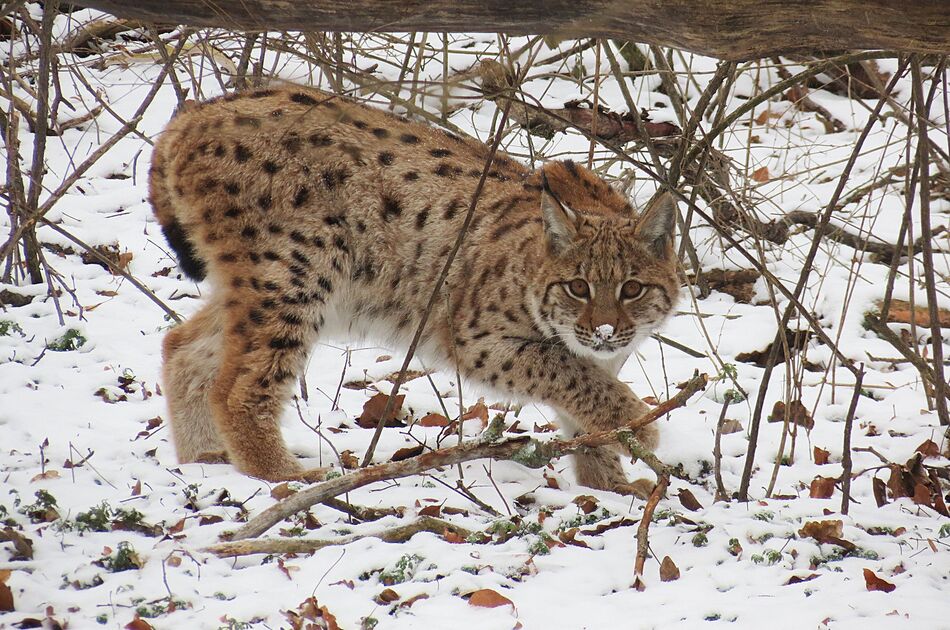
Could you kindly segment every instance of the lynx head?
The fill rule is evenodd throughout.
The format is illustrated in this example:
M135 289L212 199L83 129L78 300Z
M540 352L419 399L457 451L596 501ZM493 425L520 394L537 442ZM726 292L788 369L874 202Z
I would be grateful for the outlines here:
M659 194L637 218L621 212L604 212L603 207L629 207L618 194L585 169L580 176L581 181L595 179L599 184L579 186L550 185L553 179L542 172L541 210L545 235L542 262L535 277L533 301L535 321L544 332L560 339L576 354L598 359L609 359L629 352L669 316L675 304L678 286L673 241L675 221L675 202L669 193ZM580 169L571 164L569 171L577 178ZM559 170L546 167L547 172L557 174Z

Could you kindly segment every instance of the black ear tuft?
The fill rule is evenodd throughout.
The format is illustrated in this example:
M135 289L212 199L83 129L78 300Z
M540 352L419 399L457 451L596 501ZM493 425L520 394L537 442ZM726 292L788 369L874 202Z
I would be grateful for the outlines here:
M546 238L549 252L556 255L564 251L573 241L577 232L578 215L558 200L551 189L543 168L541 174L542 191L541 200L541 210Z
M668 192L663 192L654 197L640 216L636 228L638 238L648 243L652 251L659 257L669 257L673 255L673 241L675 233L676 216L677 208L672 194Z

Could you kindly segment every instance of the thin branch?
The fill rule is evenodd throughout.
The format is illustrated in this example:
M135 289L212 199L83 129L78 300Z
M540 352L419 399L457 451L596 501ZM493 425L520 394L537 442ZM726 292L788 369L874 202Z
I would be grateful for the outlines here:
M461 247L473 218L475 209L501 141L510 109L510 101L505 104L500 122L496 129L496 135L481 175L472 196L468 210L453 247L449 253L432 291L400 370L361 464L362 468L368 466L372 459L375 449L387 420L392 413L397 395L406 375L410 363L423 334L430 315L457 254Z
M325 547L346 545L365 538L378 538L384 542L393 543L404 543L417 533L428 532L438 535L442 535L448 532L463 539L468 538L473 532L449 522L435 517L423 516L408 524L395 527L373 534L354 535L331 540L319 540L303 538L268 538L219 543L202 549L221 557L233 557L257 554L269 554L312 553Z
M697 374L685 384L679 393L642 415L613 430L587 434L568 440L555 439L543 442L527 437L500 440L504 424L497 420L492 422L480 439L449 448L432 451L409 459L366 467L355 472L310 486L272 506L238 529L229 539L236 540L257 537L288 516L330 498L379 481L408 477L434 468L483 458L508 459L529 467L537 468L545 465L555 458L586 448L611 444L622 441L638 449L642 459L647 460L649 452L641 448L630 434L683 405L696 393L704 388L709 379L705 374Z
M637 531L637 549L635 561L635 577L633 586L637 591L642 591L646 588L642 578L646 560L649 552L649 543L648 539L649 529L654 513L659 501L665 495L670 479L668 472L658 476L658 482L647 501Z
M841 513L847 515L849 511L850 492L852 469L852 460L851 439L853 423L859 398L861 394L861 387L864 375L864 366L862 362L859 367L847 416L844 429L843 443L842 474L841 478L843 495L842 500Z

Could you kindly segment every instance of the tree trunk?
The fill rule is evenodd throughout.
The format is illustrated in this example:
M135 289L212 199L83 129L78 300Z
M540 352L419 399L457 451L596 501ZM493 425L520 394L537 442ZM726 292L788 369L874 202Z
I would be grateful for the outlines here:
M158 23L175 23L249 31L278 30L390 32L431 31L464 32L504 32L512 35L547 34L562 38L607 37L668 46L724 59L743 60L779 54L854 49L881 49L940 54L950 52L950 0L813 0L801 2L758 0L481 0L255 0L204 2L191 0L87 0L82 4L120 16Z

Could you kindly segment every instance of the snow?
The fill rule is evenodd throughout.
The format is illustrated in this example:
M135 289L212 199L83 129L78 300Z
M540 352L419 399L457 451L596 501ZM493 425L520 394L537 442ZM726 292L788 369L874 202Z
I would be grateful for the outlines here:
M730 405L725 416L743 428L722 436L722 479L730 493L738 488L748 443L748 425L763 369L734 359L737 354L767 348L786 300L771 305L764 281L757 283L755 304L743 304L720 292L695 300L684 287L680 310L661 333L708 356L697 358L648 339L619 374L638 394L664 400L697 370L717 375L723 363L735 365L735 382L720 381L661 421L660 460L682 469L655 513L642 593L632 588L637 526L644 502L577 485L569 458L546 470L529 470L511 462L475 461L462 465L462 482L470 493L499 513L493 516L457 489L456 467L358 489L343 498L359 506L404 508L404 514L361 524L322 504L309 510L320 526L304 535L324 540L376 533L411 521L424 506L443 505L443 518L477 533L503 518L519 516L524 532L491 543L451 542L427 531L396 545L370 537L294 557L220 559L202 550L275 502L268 483L243 476L227 465L177 464L159 386L161 339L172 324L155 304L120 276L81 261L77 245L41 226L45 260L62 275L63 325L45 286L0 285L34 300L0 314L19 327L0 338L0 518L33 543L33 559L14 559L13 543L0 542L0 577L12 590L16 610L0 614L0 629L47 614L72 628L125 627L138 613L155 628L291 628L285 614L312 596L335 616L341 628L357 628L373 617L381 628L695 628L720 623L742 628L950 628L950 520L904 497L877 508L871 478L889 479L884 462L904 464L925 440L934 440L943 455L925 461L947 472L947 441L913 366L871 358L896 358L890 346L861 327L862 314L881 298L888 269L846 246L825 242L814 263L817 272L802 298L848 358L866 364L854 425L854 478L850 515L840 515L841 488L829 499L809 498L811 479L841 475L842 435L854 378L845 368L803 373L797 394L816 422L811 432L799 427L788 465L778 466L772 497L766 499L783 425L763 421L748 503L714 501L713 442L726 391L741 387L751 399ZM204 288L180 277L146 201L150 143L178 105L174 89L164 84L134 134L117 143L57 204L47 217L84 241L133 254L128 271L184 317L198 309ZM746 129L759 110L724 136L722 149L747 176L763 165L777 178L743 188L765 221L796 209L819 211L828 200L868 113L849 99L820 91L810 95L849 128L829 135L813 116L776 101L770 105L778 117ZM354 423L370 396L392 389L385 377L399 370L403 351L345 339L320 342L307 371L308 399L286 409L283 426L289 445L311 465L338 464L337 454L349 450L361 459L371 434ZM101 69L68 56L120 117L132 116L159 71L154 59L140 58ZM50 138L44 196L123 124L106 111L89 123ZM524 89L550 107L591 93L595 52L588 50L549 67L532 69ZM478 388L444 371L406 383L405 415L457 414L479 400ZM833 224L894 243L904 209L900 185L883 188L834 216ZM903 162L904 135L890 118L871 132L845 193ZM528 162L532 154L585 160L590 142L573 133L547 141L520 133L506 138L507 150ZM113 509L137 510L159 536L124 530L79 531L75 517L105 503ZM813 232L794 230L789 242L761 252L770 272L793 286ZM482 140L489 134L496 108L455 87L451 122ZM706 225L690 230L701 262L706 268L747 268L749 264ZM385 430L374 459L384 463L401 447L437 444L441 428L415 426ZM851 556L797 533L807 521L843 520L843 538L858 546ZM654 76L632 83L633 97L656 121L676 119ZM205 98L223 91L207 60L193 54L179 79ZM492 412L529 431L554 419L543 406L504 411L506 400L485 399ZM450 68L468 68L477 52L498 50L494 36L454 37ZM773 69L744 71L726 103L729 111L777 79ZM266 60L282 79L320 82L319 70L271 51ZM60 68L62 96L83 113L96 103L68 68ZM401 599L380 605L381 577L415 555L422 559L392 587ZM140 568L115 573L95 564L127 543L135 550ZM59 519L33 523L25 512L40 490L55 498ZM462 597L478 589L494 589L515 604L491 609L472 606ZM784 366L778 366L768 391L766 411L795 385ZM367 35L395 65L380 63L376 76L395 81L403 52ZM420 76L434 83L424 105L437 112L442 65L430 60ZM60 352L45 348L72 328L87 340L80 349ZM606 77L599 93L612 110L627 109L615 80ZM588 548L543 543L575 525ZM804 358L823 366L833 361L831 350L813 339ZM897 586L892 593L866 590L865 568ZM642 206L656 187L639 173L630 192ZM679 567L681 579L661 583L657 567L666 555ZM687 56L701 87L714 67L712 60ZM933 227L946 226L950 202L933 199ZM21 119L21 167L27 168L33 140ZM62 33L95 14L84 10L57 20ZM593 495L597 509L587 516L572 500L579 495ZM686 488L704 507L690 512L676 496ZM462 424L466 439L475 439L483 427L476 419ZM217 54L239 54L241 44L220 39ZM596 535L582 532L627 518L630 522ZM681 81L690 105L700 96L693 82ZM829 451L829 464L814 463L813 446ZM894 296L907 299L912 289L903 275ZM936 269L945 279L950 261L940 252ZM365 69L375 61L354 55L346 61ZM934 107L936 127L946 126L946 112ZM921 282L912 287L917 304L926 302ZM897 99L906 103L910 82L902 81ZM587 69L583 81L568 74L575 65ZM364 388L340 387L349 381L369 381ZM298 525L284 521L269 534ZM511 50L529 41L513 37ZM624 175L616 162L608 174ZM647 473L638 463L630 476Z

